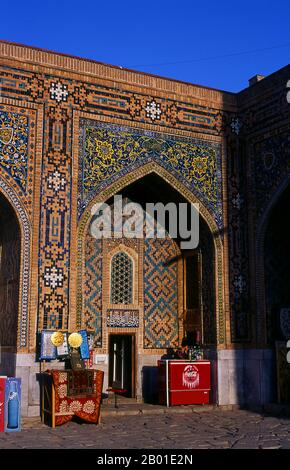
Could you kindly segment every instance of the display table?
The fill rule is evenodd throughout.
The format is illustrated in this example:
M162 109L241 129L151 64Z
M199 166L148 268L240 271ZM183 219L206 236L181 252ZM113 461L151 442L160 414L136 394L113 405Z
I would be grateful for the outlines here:
M205 404L209 403L210 391L211 387L210 380L210 361L204 360L195 361L183 360L177 360L166 359L158 361L158 386L159 404L169 406L176 405Z
M42 421L47 424L53 427L63 424L71 420L74 415L88 422L98 424L100 417L100 410L104 373L102 371L91 369L93 370L49 370L41 374L42 398Z

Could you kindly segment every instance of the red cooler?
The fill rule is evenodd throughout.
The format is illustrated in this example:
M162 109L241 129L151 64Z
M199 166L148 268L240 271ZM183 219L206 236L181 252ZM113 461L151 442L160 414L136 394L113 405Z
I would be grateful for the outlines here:
M204 360L197 361L181 360L162 360L158 362L159 403L167 406L193 404L209 404L209 399L211 386L210 383L210 361Z

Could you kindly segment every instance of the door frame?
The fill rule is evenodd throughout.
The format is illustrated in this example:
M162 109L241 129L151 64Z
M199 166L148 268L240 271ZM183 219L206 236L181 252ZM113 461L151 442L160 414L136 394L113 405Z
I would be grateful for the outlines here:
M186 268L187 258L194 256L196 256L197 260L197 269L198 277L197 281L198 295L198 307L192 310L197 310L199 313L200 319L201 337L201 341L203 345L204 339L203 311L203 304L202 291L203 281L202 258L202 254L201 249L197 248L195 249L182 252L182 258L183 280L183 322L185 322L185 317L187 313L191 309L187 309L187 272ZM185 326L184 328L184 334L185 332Z
M136 397L136 366L137 362L136 357L136 333L134 332L114 332L110 331L109 333L108 331L108 347L109 354L108 375L109 379L110 377L110 359L111 337L114 336L120 336L118 337L126 336L130 336L131 338L131 363L132 367L131 376L131 397L134 398Z

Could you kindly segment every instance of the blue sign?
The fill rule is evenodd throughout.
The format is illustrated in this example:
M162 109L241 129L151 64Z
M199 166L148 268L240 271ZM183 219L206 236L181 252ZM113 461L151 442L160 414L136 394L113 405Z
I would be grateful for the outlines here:
M88 340L87 331L85 330L80 330L79 333L82 337L82 343L80 347L80 352L82 360L83 359L88 359L90 358L90 354Z
M40 360L51 360L56 359L57 355L57 348L53 344L51 341L51 337L54 332L55 331L51 331L43 330L41 333L41 339L40 356Z

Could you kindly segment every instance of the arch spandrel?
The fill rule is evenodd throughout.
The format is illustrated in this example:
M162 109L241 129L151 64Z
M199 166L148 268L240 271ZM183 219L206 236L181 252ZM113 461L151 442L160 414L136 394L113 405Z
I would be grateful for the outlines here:
M88 119L81 119L80 131L79 168L78 214L80 219L90 201L94 198L96 193L100 193L132 172L138 171L145 165L154 162L171 174L185 187L187 187L208 210L213 216L220 229L223 225L222 204L221 144L217 142L154 132L138 128L133 128L105 123L95 122Z

